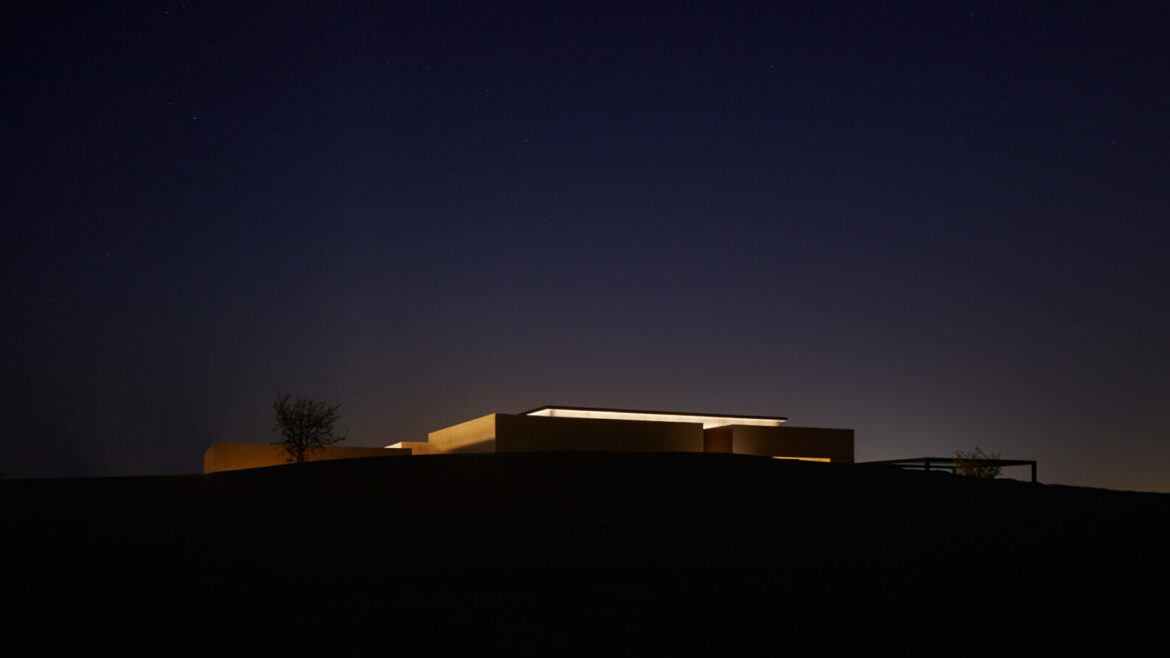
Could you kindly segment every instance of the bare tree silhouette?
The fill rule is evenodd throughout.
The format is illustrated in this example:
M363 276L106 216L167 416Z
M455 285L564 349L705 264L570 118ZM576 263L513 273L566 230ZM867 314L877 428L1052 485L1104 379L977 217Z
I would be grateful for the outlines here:
M290 395L278 393L272 405L276 415L276 422L272 430L282 438L273 444L282 446L287 453L289 462L303 463L308 455L329 445L345 440L348 436L334 434L333 424L340 418L338 411L341 405L331 405L325 402L297 396L290 403Z

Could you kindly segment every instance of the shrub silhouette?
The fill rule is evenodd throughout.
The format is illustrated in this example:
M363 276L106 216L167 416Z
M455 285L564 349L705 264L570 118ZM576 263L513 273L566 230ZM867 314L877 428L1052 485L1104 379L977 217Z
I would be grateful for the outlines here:
M955 474L986 478L994 478L999 475L1001 467L997 464L989 464L986 460L999 460L1001 456L997 453L984 453L977 445L972 452L955 451Z

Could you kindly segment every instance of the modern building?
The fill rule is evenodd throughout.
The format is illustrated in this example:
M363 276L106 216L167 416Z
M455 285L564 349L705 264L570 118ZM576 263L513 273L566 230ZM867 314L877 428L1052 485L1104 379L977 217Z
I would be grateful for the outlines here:
M308 455L310 460L399 455L565 451L729 453L821 462L854 463L854 432L850 429L790 427L784 417L593 408L574 406L545 406L518 414L490 414L429 433L427 441L393 443L385 448L355 448L331 446ZM279 465L289 461L280 446L243 444L213 444L204 456L204 473Z
M545 406L518 414L492 414L429 433L427 442L404 442L393 444L389 448L410 448L413 454L555 451L694 452L731 453L814 461L852 463L854 459L853 429L788 427L786 418L705 413L669 412L563 406Z

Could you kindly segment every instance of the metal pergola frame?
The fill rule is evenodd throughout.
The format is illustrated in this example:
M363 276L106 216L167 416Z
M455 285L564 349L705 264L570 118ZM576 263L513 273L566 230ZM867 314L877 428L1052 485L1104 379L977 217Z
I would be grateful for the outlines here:
M934 470L948 471L954 473L956 469L956 462L962 462L980 465L1004 467L1011 466L1029 466L1031 471L1031 482L1037 482L1037 462L1032 460L988 459L958 459L951 457L922 457L916 458L872 461L860 463L866 465L875 465L895 467L905 469L929 471Z

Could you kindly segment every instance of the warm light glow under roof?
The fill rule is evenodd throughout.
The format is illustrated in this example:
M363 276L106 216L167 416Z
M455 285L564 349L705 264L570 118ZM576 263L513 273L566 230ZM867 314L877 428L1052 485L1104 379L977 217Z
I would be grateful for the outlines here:
M744 425L777 427L786 422L786 418L746 417L658 412L548 407L527 412L526 415L535 416L604 419L627 420L657 422L673 422L702 423L704 429L732 425Z

